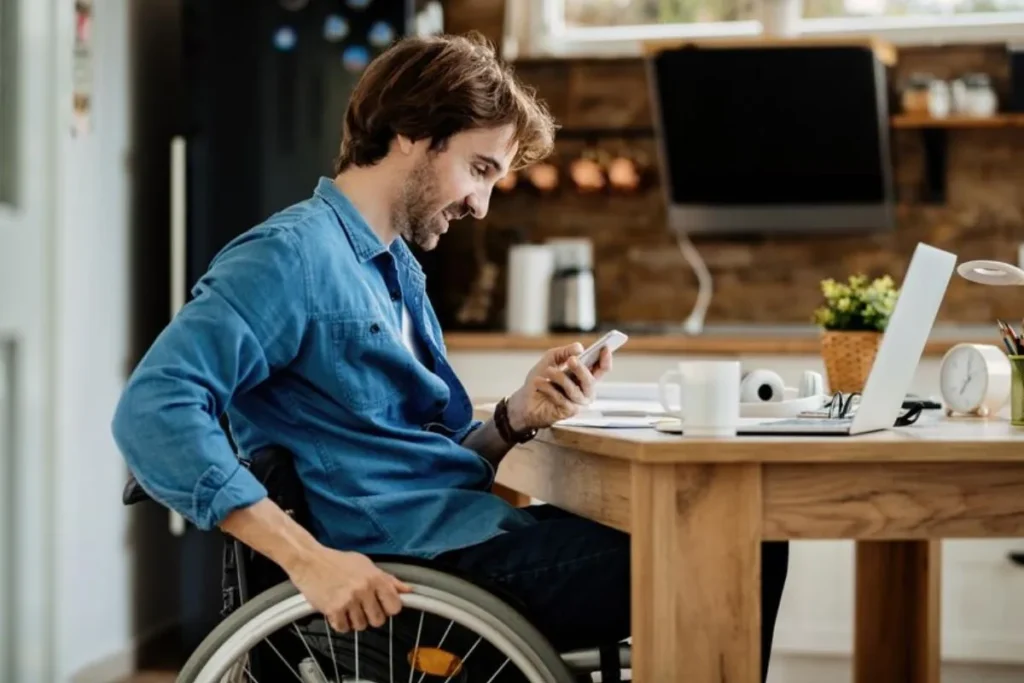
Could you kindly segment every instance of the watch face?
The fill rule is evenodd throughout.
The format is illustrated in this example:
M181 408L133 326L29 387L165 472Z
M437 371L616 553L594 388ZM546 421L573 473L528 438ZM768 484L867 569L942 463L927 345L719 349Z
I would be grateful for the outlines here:
M970 411L980 406L984 399L987 388L987 366L980 353L970 347L961 347L952 351L947 357L941 367L940 388L947 407L960 412Z

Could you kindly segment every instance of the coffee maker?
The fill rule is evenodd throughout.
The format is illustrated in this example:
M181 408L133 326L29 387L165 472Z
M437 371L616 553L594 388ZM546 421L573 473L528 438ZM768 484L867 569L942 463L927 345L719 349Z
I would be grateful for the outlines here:
M597 328L595 281L593 267L593 249L590 240L579 238L557 238L546 242L553 254L553 269L550 285L549 310L549 329L553 332L590 332Z

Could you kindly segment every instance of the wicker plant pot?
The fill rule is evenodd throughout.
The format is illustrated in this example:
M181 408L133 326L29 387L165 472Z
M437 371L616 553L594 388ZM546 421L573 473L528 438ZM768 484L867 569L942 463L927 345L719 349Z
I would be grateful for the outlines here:
M821 351L828 379L829 390L833 392L839 391L845 393L862 392L869 374L882 338L882 332L870 331L823 330L821 336Z

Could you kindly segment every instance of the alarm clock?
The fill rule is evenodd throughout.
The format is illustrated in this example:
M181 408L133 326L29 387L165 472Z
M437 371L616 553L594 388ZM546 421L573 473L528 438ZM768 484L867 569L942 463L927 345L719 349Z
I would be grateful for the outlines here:
M982 417L993 415L1003 407L1009 398L1011 382L1011 366L1009 360L1001 349L993 345L968 343L954 345L944 356L940 368L940 389L947 417L957 413Z

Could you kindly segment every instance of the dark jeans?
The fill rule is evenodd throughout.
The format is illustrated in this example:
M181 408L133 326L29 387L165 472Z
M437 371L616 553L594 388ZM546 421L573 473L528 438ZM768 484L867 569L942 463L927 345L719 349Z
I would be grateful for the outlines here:
M548 505L527 508L540 522L528 529L505 533L482 544L442 554L437 560L468 576L496 586L522 603L530 619L560 651L598 647L630 637L630 535ZM776 619L788 568L788 542L763 543L762 556L762 680L766 679Z

